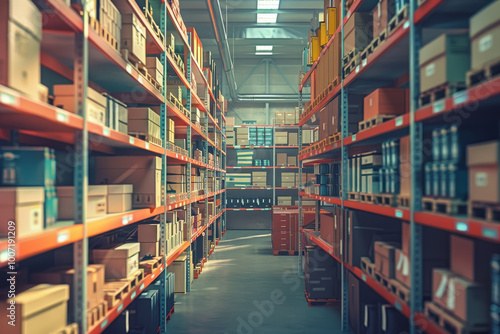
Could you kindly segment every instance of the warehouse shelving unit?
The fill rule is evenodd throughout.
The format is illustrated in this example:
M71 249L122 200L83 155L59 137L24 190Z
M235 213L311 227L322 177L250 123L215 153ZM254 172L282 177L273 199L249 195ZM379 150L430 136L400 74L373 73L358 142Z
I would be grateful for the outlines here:
M298 195L298 187L283 187L277 186L277 172L286 171L299 171L299 166L277 166L276 159L277 151L289 152L292 151L294 155L298 153L299 146L279 145L275 145L276 130L298 130L299 126L289 125L238 125L233 128L245 127L266 128L270 128L274 131L272 136L274 145L242 145L228 146L227 150L272 150L271 166L226 166L227 171L243 171L247 172L263 170L264 171L272 171L272 183L266 187L260 186L234 187L226 188L227 191L236 196L241 191L252 191L257 196L264 194L268 195L268 192L272 192L272 205L276 205L277 193L287 195L291 193ZM234 212L260 211L271 212L271 208L227 208L228 211ZM266 213L264 219L270 221L271 219ZM244 219L244 216L237 219Z
M186 76L166 50L166 46L151 27L141 9L134 0L119 0L113 1L121 13L134 13L145 26L148 42L146 47L147 53L159 56L165 71L164 81L160 91L148 81L90 26L88 14L84 5L81 16L62 0L37 0L36 3L44 15L41 58L41 66L64 80L74 81L79 96L76 112L72 113L29 97L8 87L0 85L0 140L8 141L12 144L45 145L57 148L69 147L74 155L75 221L62 221L38 234L16 239L16 261L20 262L67 245L73 245L75 273L72 320L78 324L80 333L101 333L155 280L162 279L161 310L161 325L157 332L166 333L167 321L165 275L171 263L201 237L208 239L207 229L211 229L214 244L225 232L225 191L224 187L225 169L225 116L198 64L194 60L190 47L190 34L182 31L169 3L158 0L149 1L155 12L155 19L164 35L172 29L184 45L187 74ZM159 266L146 276L115 306L90 328L87 327L86 292L86 275L88 262L89 238L160 216L162 261ZM138 155L162 157L162 183L165 187L168 164L181 164L187 166L187 193L184 200L167 201L168 194L163 193L161 207L139 209L92 219L86 217L87 194L89 170L89 155L94 152L112 155ZM161 130L163 146L159 146L86 120L87 87L90 82L101 91L106 91L127 104L134 105L161 105ZM214 200L214 216L208 218L197 230L189 231L189 239L167 254L166 245L166 212L180 208L187 208L187 220L191 215L190 204L204 201L206 210L209 198ZM188 111L194 106L206 114L208 124L203 130L166 98L167 67L169 73L181 80L188 90ZM173 151L167 144L167 117L174 120L176 126L187 140L187 156ZM191 166L206 170L203 195L191 193ZM204 161L199 161L192 158L191 138L205 140ZM9 262L9 242L5 239L0 239L0 267L5 267ZM191 73L192 69L198 83L205 86L204 104L191 88ZM209 128L220 135L221 141L209 139ZM213 175L212 193L208 191L207 173ZM208 165L208 152L213 152L215 165ZM187 287L191 281L187 270Z
M359 211L410 222L411 244L411 283L410 303L406 304L358 267L350 266L343 256L335 257L333 246L320 237L316 226L316 231L300 229L309 241L320 247L342 264L342 332L349 329L348 307L347 272L351 273L365 283L410 320L410 333L417 333L423 330L428 333L443 333L447 332L425 316L422 276L423 265L422 252L426 246L423 242L423 228L428 227L471 238L477 241L485 241L498 246L500 242L500 230L498 224L481 220L423 211L421 199L423 194L421 177L423 168L422 151L424 126L452 120L446 116L454 115L462 120L470 115L470 107L480 105L485 108L499 104L500 98L500 78L490 79L423 107L419 107L420 85L419 51L421 46L438 36L438 29L465 28L470 16L486 5L488 1L475 2L444 0L430 0L422 1L406 0L408 15L387 39L345 76L341 76L341 83L333 89L307 113L303 113L302 90L308 86L319 61L332 42L332 37L318 59L304 76L299 86L299 107L301 111L300 127L315 121L317 113L336 97L340 97L342 117L342 135L340 140L320 148L304 151L299 154L300 175L305 164L320 163L328 159L340 160L342 164L342 197L332 197L307 194L301 188L300 197L314 199L319 207L322 203L340 207L349 217L350 213ZM349 184L347 177L349 156L370 151L386 139L410 135L411 158L412 162L410 208L375 205L352 200L348 200ZM348 94L367 94L377 88L386 87L400 87L409 82L411 102L410 112L355 134L347 133L349 111ZM376 0L355 0L348 12L342 0L342 18L336 34L341 34L343 55L344 26L351 15L358 11L368 12L378 4ZM299 275L302 275L302 256L299 256ZM348 252L345 241L340 254ZM299 135L299 147L302 152L302 136ZM343 241L349 232L344 231ZM302 211L302 199L298 208Z

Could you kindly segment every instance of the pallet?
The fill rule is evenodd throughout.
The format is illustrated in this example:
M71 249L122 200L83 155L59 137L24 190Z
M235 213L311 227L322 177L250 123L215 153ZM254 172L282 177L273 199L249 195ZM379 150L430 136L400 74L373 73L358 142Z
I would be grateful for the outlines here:
M428 211L439 214L458 215L467 214L467 202L459 199L441 198L436 198L427 196L422 198L422 205L424 211Z
M376 281L387 289L390 290L389 285L389 279L385 277L381 274L375 271L373 276Z
M346 64L350 63L353 58L358 54L358 51L354 49L350 51L343 57L343 63Z
M392 119L396 117L395 115L378 115L370 119L359 122L358 129L359 127L359 131L363 131L365 130L376 126Z
M65 328L57 332L56 334L77 334L79 333L79 329L78 324L74 323L67 325Z
M157 81L154 77L149 74L149 72L147 72L146 77L147 80L159 91L163 90L162 89L162 84Z
M371 262L370 258L368 257L362 257L361 260L361 269L369 276L373 278L374 278L375 268L375 264Z
M390 279L389 282L389 291L393 294L398 298L407 304L409 304L410 300L410 289L406 287L395 279Z
M473 325L464 323L456 318L449 314L439 306L432 302L426 302L425 304L424 313L427 318L448 332L456 334L468 334L489 333L489 324L479 324Z
M337 133L328 137L327 142L328 146L330 144L336 143L334 142L339 142L341 139L341 133L339 133L341 132Z
M125 298L131 290L130 284L127 282L118 281L116 282L106 282L103 289L106 303L107 301L107 308L110 309L125 299Z
M114 51L120 52L120 45L119 41L115 39L113 35L107 31L104 26L100 26L99 33L99 34L106 42L108 44L114 49L116 50Z
M419 101L420 107L423 107L430 104L443 99L450 97L457 92L464 90L467 86L463 83L447 83L434 88L425 92L420 95Z
M87 326L89 329L91 328L101 321L106 315L108 303L104 300L105 301L102 301L96 306L91 309L87 310Z
M127 283L130 285L130 289L132 289L140 283L144 278L144 270L142 269L138 269L135 273L124 279L122 279L119 281L126 283Z
M485 220L491 222L500 222L500 205L496 203L487 203L483 202L469 201L468 211L468 215L470 218L477 219Z
M307 301L309 307L320 306L332 306L336 305L340 303L340 301L335 299L312 299L308 297L307 291L304 291L304 294Z
M374 204L384 206L388 206L392 207L396 205L396 195L392 194L374 194Z
M350 62L349 62L347 66L344 67L344 77L347 77L350 73L354 71L359 64L360 58L359 54L355 56L354 57Z
M273 250L273 254L274 256L283 255L290 255L288 256L298 255L298 251L290 250L286 251L284 250Z
M122 57L126 60L141 74L145 77L147 77L147 70L146 66L142 62L129 52L129 50L125 48L122 48L121 51Z
M408 16L408 5L406 5L389 21L387 31L388 29L388 36L389 36L405 21Z
M147 142L152 143L161 147L162 145L162 139L156 138L153 136L149 134L133 132L129 132L128 134L133 137L140 139Z
M358 192L348 192L348 200L354 201L358 201L360 198L360 193Z
M466 79L467 88L471 87L492 79L500 75L500 58L498 58L484 65L479 69L472 70L467 72Z
M387 39L387 29L385 29L378 35L380 36L375 37L372 41L367 47L369 54L374 53L377 48Z
M147 20L153 31L161 41L163 44L165 40L164 35L161 31L161 30L154 20L152 16L152 13L145 8L143 8L146 20Z
M404 207L409 208L410 206L410 197L408 196L397 195L397 206L400 207Z
M359 193L359 201L363 203L367 203L372 204L374 203L374 194L370 193Z

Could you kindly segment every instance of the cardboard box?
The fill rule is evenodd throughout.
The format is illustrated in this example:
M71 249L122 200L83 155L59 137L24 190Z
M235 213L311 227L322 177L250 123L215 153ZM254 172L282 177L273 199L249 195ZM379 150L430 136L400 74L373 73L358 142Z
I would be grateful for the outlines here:
M105 96L89 87L87 89L87 114L88 120L101 125L106 125L106 110L107 100ZM76 113L75 106L75 88L73 84L67 85L54 85L53 90L55 96L54 105L67 111L74 113Z
M395 0L380 0L373 10L372 12L373 22L373 38L378 37L382 31L386 29L389 21L391 20L395 13Z
M296 113L294 112L285 112L285 124L287 124L291 125L295 124L296 117Z
M395 278L395 253L396 247L392 244L387 243L378 241L374 243L375 259L375 271L379 273L386 278L390 279Z
M456 235L450 235L450 269L456 274L473 282L486 283L490 281L490 275L488 271L484 269L490 266L491 255L495 252L495 248L491 245L483 245L474 241L473 239L470 239Z
M297 166L297 157L295 156L288 156L287 159L287 165L290 166Z
M275 124L278 125L285 125L286 123L285 116L285 112L280 111L276 111L275 114Z
M145 256L150 256L155 257L160 256L159 246L159 242L142 242L141 241L140 246L139 260L143 258Z
M159 83L163 86L164 67L159 58L155 57L147 57L146 60L146 66L148 70L148 73Z
M0 3L0 40L0 84L7 86L22 92L37 100L41 77L40 68L40 44L42 32L42 26L41 15L37 7L32 1L26 0L7 0Z
M134 193L133 200L133 208L156 207L161 206L162 193L161 190L162 159L159 157L114 156L112 157L96 157L96 179L96 183L113 184L123 184L121 183L133 184Z
M108 186L104 185L89 185L87 192L88 197L87 202L87 218L89 219L103 216L107 214L107 206ZM59 206L58 215L61 220L74 220L74 186L61 186L57 188L57 196L59 200Z
M63 330L67 324L67 303L69 299L69 286L65 284L56 285L46 284L38 284L16 294L15 299L2 300L0 307L0 315L2 319L9 319L10 312L7 308L15 302L16 318L15 326L11 326L6 324L2 326L2 334L34 334L57 333ZM6 292L3 296L7 296Z
M455 35L447 34L443 34L420 49L420 91L425 92L442 85L449 84L465 83L465 76L470 66L470 44L469 37L465 34L459 34Z
M139 261L140 243L127 243L120 245L109 245L102 249L93 249L93 258L96 263L100 263L105 265L105 276L106 280L111 280L127 278L129 276L135 273L139 267Z
M368 120L380 115L400 115L408 112L409 101L407 100L408 94L407 89L391 88L381 88L376 90L364 98L363 120Z
M446 269L433 269L433 292L432 297L434 302L450 312L464 322L467 322L469 325L484 324L489 324L489 293L486 287L469 281L458 276L454 273Z
M276 205L291 206L292 204L292 197L290 196L278 196L277 199L278 204Z
M337 18L337 11L340 11L340 8L338 9L334 7L328 7L326 11L325 10L326 26L326 30L329 37L333 36L336 31L338 27L339 21Z
M8 236L11 226L8 222L12 221L15 222L15 227L16 237L20 238L42 232L44 227L44 204L45 196L43 187L20 187L16 188L0 188L0 198L2 198L0 205L0 218L4 223L0 225L0 236Z
M135 61L139 61L143 64L146 64L146 29L145 27L134 13L130 13L122 15L122 48L127 49L129 53L129 57L133 57Z
M276 165L279 166L286 166L288 162L287 153L277 153L276 156Z
M344 56L348 54L350 51L355 50L362 51L372 40L372 31L367 27L371 26L368 24L372 19L370 13L362 13L354 12L347 21L344 27Z
M500 22L499 17L495 14L500 11L500 2L494 1L485 7L470 18L470 27L469 34L471 41L471 65L472 69L478 69L487 64L498 59L500 56L500 50L496 46L500 44Z
M476 201L490 203L496 203L500 202L500 185L498 164L500 153L500 146L498 141L491 141L467 146L467 164L469 168L469 200L473 202Z
M160 225L158 224L141 224L139 225L138 226L138 242L143 243L154 243L159 241L160 239Z
M286 132L278 131L280 132L275 132L275 145L288 145L288 133Z
M175 293L187 293L186 286L187 261L187 256L185 255L180 255L169 267L171 272L175 274Z
M108 185L107 198L107 213L119 213L128 211L132 210L132 201L133 185L129 184L127 185Z
M291 146L298 146L298 133L293 132L289 132L288 135L288 145Z

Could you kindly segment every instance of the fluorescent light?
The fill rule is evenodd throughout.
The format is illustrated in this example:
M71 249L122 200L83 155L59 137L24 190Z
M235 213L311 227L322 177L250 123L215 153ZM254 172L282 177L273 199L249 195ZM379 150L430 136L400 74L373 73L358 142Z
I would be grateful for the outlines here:
M255 55L259 56L268 55L273 55L273 52L256 52Z
M266 45L262 46L258 45L257 47L256 45L256 51L271 51L273 50L273 46L271 45Z
M258 13L257 16L257 23L276 23L277 19L277 13Z
M278 9L279 7L280 1L278 0L258 0L258 9Z

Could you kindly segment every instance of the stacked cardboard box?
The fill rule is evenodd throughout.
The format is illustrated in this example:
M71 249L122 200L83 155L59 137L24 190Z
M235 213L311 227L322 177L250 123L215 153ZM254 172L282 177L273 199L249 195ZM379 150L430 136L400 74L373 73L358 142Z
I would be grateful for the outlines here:
M246 127L239 127L241 128L236 128L236 145L241 146L248 146L249 144L249 129Z
M345 25L344 30L344 57L352 51L356 54L364 49L372 40L373 30L366 27L369 27L372 19L371 15L368 13L355 12L350 16Z
M96 167L95 180L97 184L123 184L121 183L133 184L134 189L133 198L133 208L156 207L161 206L162 192L161 180L162 166L162 160L160 157L130 156L114 156L112 157L96 157L95 162Z
M106 215L108 212L107 205L108 189L106 185L89 185L87 193L88 194L87 201L87 218L94 218ZM57 189L57 196L59 200L58 215L59 219L68 220L74 219L74 186L59 186Z
M369 120L380 115L393 115L395 116L409 112L409 89L391 88L379 88L364 98L363 117L364 120Z
M284 146L288 146L288 132L282 131L276 131L275 134L275 145L277 146L281 145Z
M7 86L22 92L34 98L38 98L39 85L41 80L40 67L40 44L42 32L42 26L41 15L34 3L29 0L9 0L0 2L0 36L4 36L0 42L0 84Z
M92 122L102 125L106 125L106 109L107 101L106 97L89 87L87 89L87 119ZM67 111L74 113L76 113L75 106L76 106L75 95L75 86L71 84L69 85L54 85L53 89L55 97L54 101L54 105Z
M471 67L473 70L480 69L487 64L497 61L500 56L500 50L492 46L497 45L500 39L499 26L500 21L497 15L494 15L499 12L500 4L498 1L493 1L490 5L486 6L480 11L471 17L469 34L471 43Z
M161 116L151 109L146 107L140 107L138 108L128 108L128 128L129 134L133 135L137 135L144 136L145 140L155 144L161 146L162 142L161 135Z
M339 281L341 270L338 262L318 247L306 246L304 281L305 279L305 290L309 299L334 299L339 300L341 291Z
M292 197L290 196L277 196L277 205L280 206L291 206L292 204Z
M167 193L172 193L179 194L186 193L187 189L186 188L186 167L182 165L168 165L167 170Z
M160 224L142 224L138 226L138 241L140 244L139 260L149 256L156 257L160 255Z
M204 62L204 57L203 46L195 28L189 27L188 26L187 30L191 35L190 39L191 43L191 51L193 55L194 58L198 64L201 69Z
M282 172L281 175L281 187L285 187L290 188L296 187L297 183L296 182L296 178L297 174L293 172Z
M145 27L134 13L131 13L123 15L122 20L122 47L128 51L128 56L129 60L133 60L135 62L146 64L146 29Z
M106 104L105 125L110 128L125 134L128 134L128 112L127 105L116 99L108 94L103 94L106 98L107 102Z
M266 187L267 185L267 172L261 172L255 171L253 172L252 173L252 184L253 186L257 186Z
M254 151L252 150L239 150L236 152L237 158L237 166L243 167L247 166L251 166L253 165L253 161Z
M113 48L119 52L120 50L120 46L122 26L122 15L114 4L111 0L98 0L99 8L99 23L101 31L101 35L106 32L114 38L112 39L105 38L106 42L110 43ZM104 32L101 30L106 30Z
M374 38L378 37L381 33L387 29L388 23L394 15L396 11L396 7L395 0L380 0L373 10L372 12L373 22L373 36Z
M138 271L139 267L139 261L140 243L126 243L122 244L110 244L97 249L93 249L92 256L94 262L105 265L105 277L106 281L111 281L123 279L126 279Z
M147 57L146 60L146 64L147 70L150 76L157 82L162 86L163 86L164 70L163 64L161 63L160 59L154 56L152 57Z
M500 142L496 141L491 141L467 146L467 164L469 172L469 201L471 206L477 203L484 205L500 203L499 167L500 155Z

